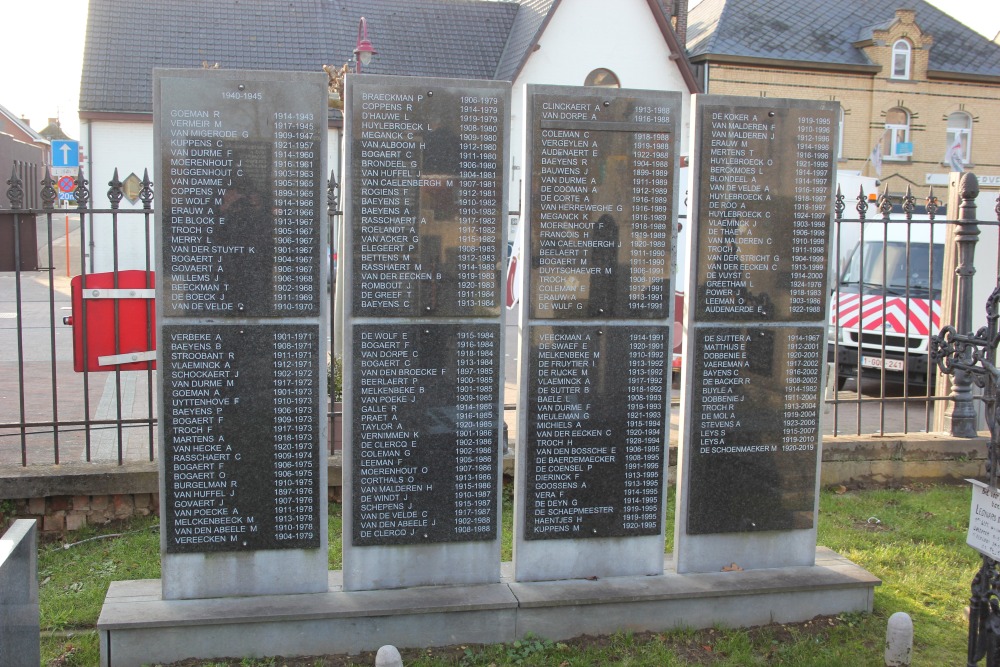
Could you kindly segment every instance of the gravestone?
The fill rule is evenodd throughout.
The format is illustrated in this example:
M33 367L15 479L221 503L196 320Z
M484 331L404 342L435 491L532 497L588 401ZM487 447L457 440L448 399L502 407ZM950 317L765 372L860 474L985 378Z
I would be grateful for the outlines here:
M346 79L347 191L345 205L346 289L345 344L344 442L344 590L367 590L438 584L473 584L499 581L501 445L504 335L501 320L505 235L510 85L498 82L365 75Z
M528 86L526 103L525 258L527 289L521 306L520 385L527 417L520 426L515 496L514 567L518 582L662 573L670 381L671 335L677 180L677 129L680 118L680 94L667 92Z
M683 369L678 511L675 532L675 559L678 572L712 572L734 564L744 569L813 564L815 558L821 401L825 370L827 297L838 104L795 100L698 96L694 106L691 242L688 259L690 292L685 324L688 336Z
M324 183L327 127L326 78L324 74L180 70L157 70L154 74L155 161L159 186L155 194L158 287L157 306L161 456L160 461L162 585L164 599L316 592L327 590L326 464L321 443L326 443L326 379Z

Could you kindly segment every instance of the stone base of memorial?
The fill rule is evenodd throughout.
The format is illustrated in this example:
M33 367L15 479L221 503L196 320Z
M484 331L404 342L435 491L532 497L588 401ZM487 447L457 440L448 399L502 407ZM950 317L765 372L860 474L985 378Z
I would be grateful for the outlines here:
M583 635L606 635L621 631L666 631L678 628L737 627L805 621L819 615L836 615L847 612L871 612L878 578L822 546L815 553L816 566L687 575L676 574L667 555L662 575L513 583L511 563L504 563L501 583L465 586L433 586L394 590L344 591L341 572L329 572L329 593L174 601L162 600L159 580L112 582L98 623L103 663L121 667L228 656L294 656L355 653L377 649L386 643L401 647L427 647L474 643L510 643L531 633L557 641Z
M759 569L812 566L815 555L821 445L820 421L825 380L826 324L833 188L835 127L840 111L837 103L708 95L695 97L692 116L692 186L687 271L690 296L685 308L686 353L682 370L675 534L676 570L682 573L717 572L723 568Z

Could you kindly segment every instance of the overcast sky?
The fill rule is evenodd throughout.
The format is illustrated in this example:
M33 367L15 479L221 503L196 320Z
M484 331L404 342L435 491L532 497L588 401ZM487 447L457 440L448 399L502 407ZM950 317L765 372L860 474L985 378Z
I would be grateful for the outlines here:
M4 4L3 19L0 23L0 94L0 104L16 115L28 117L34 129L41 130L49 117L59 117L65 132L72 138L79 138L78 98L86 16L87 0L48 0L39 4L21 0L6 0ZM992 40L1000 30L1000 0L928 0L935 5ZM692 8L700 0L691 0Z

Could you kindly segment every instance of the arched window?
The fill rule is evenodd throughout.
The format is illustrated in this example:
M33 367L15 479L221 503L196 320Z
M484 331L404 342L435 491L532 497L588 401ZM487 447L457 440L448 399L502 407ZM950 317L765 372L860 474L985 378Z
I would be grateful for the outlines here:
M900 39L894 43L892 51L892 69L891 78L898 79L910 79L912 47L908 41Z
M962 163L966 165L971 163L971 141L972 119L968 113L962 112L953 112L948 116L947 123L946 150L945 163L952 163L951 156L956 153L961 159Z
M889 110L886 114L885 130L883 136L883 155L886 160L901 160L906 159L912 155L912 145L910 141L910 117L908 112L904 109L897 107Z
M585 79L584 85L593 87L620 88L620 82L616 74L610 70L603 68L598 68L589 73Z

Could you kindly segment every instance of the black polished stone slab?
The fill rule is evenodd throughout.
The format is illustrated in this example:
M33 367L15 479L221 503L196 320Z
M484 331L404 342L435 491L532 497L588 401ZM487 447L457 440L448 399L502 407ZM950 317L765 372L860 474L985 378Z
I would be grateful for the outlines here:
M815 506L817 457L819 452L822 362L825 348L824 329L820 326L745 327L698 327L689 338L696 382L691 391L688 506L687 533L696 534L803 529L812 527Z
M156 119L158 150L158 235L160 251L160 311L164 317L208 317L217 318L319 316L322 290L321 239L325 178L323 164L327 118L322 79L257 72L189 72L163 71L157 73Z
M508 130L509 85L498 82L368 76L347 78L348 120L347 166L351 183L349 224L353 225L351 310L355 317L450 316L490 317L500 315L501 270L507 260L504 245L504 179Z
M662 531L662 508L666 443L668 435L668 399L671 354L667 326L559 326L539 325L531 327L528 372L528 424L524 540L654 535Z
M677 128L681 112L679 94L662 92L551 88L530 95L527 120L528 150L530 253L528 302L530 317L538 319L620 318L661 319L669 316L672 298L671 269L673 258L673 212L676 208Z
M733 104L702 103L696 106L696 122L701 133L696 162L698 185L697 280L692 298L698 322L784 322L823 321L829 292L825 288L829 257L838 111L838 104L795 100L762 100L753 104L741 104L733 97Z
M326 500L320 489L320 383L326 377L318 362L322 343L319 325L177 325L163 325L160 341L163 400L165 539L167 553L319 547L320 543L320 503Z
M501 333L499 324L432 324L413 325L361 324L353 326L353 371L352 542L355 546L413 544L498 539L499 432Z

